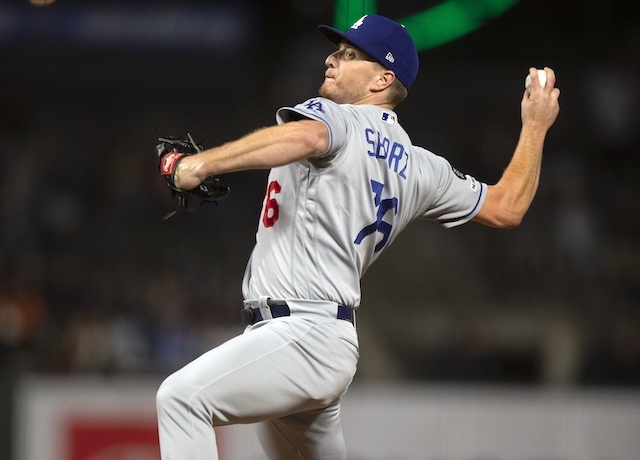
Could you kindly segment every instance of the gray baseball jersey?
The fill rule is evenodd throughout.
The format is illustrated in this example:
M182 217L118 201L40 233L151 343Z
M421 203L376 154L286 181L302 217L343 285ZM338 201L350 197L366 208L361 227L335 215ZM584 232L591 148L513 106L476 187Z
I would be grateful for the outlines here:
M318 96L294 107L280 108L275 117L279 124L302 119L318 120L326 125L330 135L329 148L320 158L302 161L273 169L270 173L254 250L247 267L243 283L244 299L256 299L262 296L284 299L330 300L346 306L357 307L361 300L360 280L367 269L413 219L432 219L449 228L467 222L480 210L486 196L487 185L459 172L444 158L420 147L414 146L393 111L370 105L340 105Z

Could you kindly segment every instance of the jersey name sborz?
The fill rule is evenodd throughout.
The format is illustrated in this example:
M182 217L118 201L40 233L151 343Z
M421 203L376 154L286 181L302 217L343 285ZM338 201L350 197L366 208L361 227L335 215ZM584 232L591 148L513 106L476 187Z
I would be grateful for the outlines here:
M386 161L389 169L392 170L402 178L406 180L407 178L406 174L409 161L409 155L406 148L400 143L386 137L381 133L371 128L366 128L364 134L367 142L371 147L367 152L369 156L382 161Z

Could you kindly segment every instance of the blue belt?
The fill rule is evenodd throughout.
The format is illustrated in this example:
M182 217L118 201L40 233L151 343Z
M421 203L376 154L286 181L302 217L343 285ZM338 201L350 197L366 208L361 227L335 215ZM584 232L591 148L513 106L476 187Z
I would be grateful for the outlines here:
M242 316L242 322L247 325L251 325L264 320L263 316L259 308L255 307L245 308L241 311ZM285 303L269 303L268 305L273 318L290 316L291 312L289 306ZM355 314L353 309L342 305L337 305L337 319L348 321L353 324L355 320Z

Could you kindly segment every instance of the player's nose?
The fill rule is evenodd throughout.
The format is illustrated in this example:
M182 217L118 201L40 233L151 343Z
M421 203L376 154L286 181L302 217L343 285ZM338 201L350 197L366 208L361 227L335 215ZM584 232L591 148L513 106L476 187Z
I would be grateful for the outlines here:
M336 56L337 50L336 52L329 54L325 60L325 65L328 67L335 67L335 64L337 60Z

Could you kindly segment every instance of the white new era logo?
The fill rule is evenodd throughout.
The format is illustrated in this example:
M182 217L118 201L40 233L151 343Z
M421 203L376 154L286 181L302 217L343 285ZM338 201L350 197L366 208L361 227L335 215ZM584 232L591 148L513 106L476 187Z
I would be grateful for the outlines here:
M391 52L388 52L386 56L385 57L386 60L392 63L396 62L395 61L394 57Z

